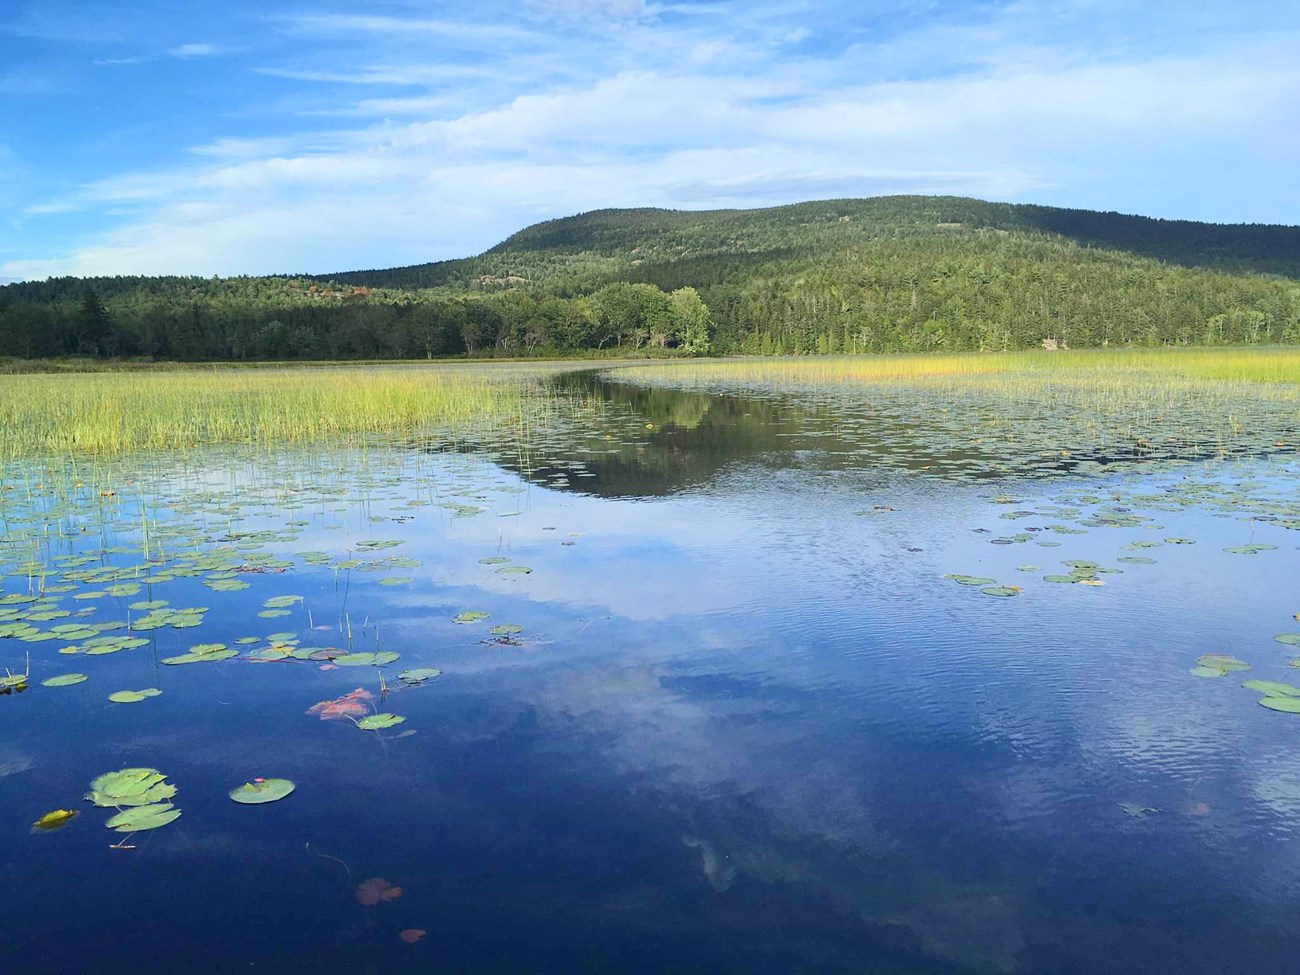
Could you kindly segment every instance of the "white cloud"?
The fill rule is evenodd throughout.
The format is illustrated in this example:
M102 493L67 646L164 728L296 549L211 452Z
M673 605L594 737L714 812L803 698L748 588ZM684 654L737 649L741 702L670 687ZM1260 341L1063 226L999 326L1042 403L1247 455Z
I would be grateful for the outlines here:
M147 56L124 56L126 57L107 58L94 60L93 64L97 66L126 66L135 65L152 62L157 60L156 58Z
M890 40L861 39L819 56L793 56L779 44L810 37L775 8L754 8L744 31L717 31L710 7L665 27L668 7L575 1L564 12L627 12L614 43L513 25L325 14L284 22L293 34L361 35L370 39L357 64L270 66L264 73L306 81L414 88L412 95L321 101L311 111L334 116L329 129L248 137L215 136L178 165L98 179L57 200L29 199L26 214L118 208L117 228L67 253L0 264L4 274L185 272L250 273L406 264L473 253L534 220L607 206L758 206L809 198L895 192L937 192L1141 211L1172 192L1203 202L1204 211L1160 214L1209 218L1276 219L1242 207L1254 189L1248 181L1205 188L1205 176L1187 165L1189 153L1235 154L1255 172L1283 181L1290 120L1300 114L1300 82L1290 59L1293 36L1224 35L1173 54L1150 56L1043 42L1043 25L1027 16L965 26L943 23ZM450 60L408 47L411 39L504 44L498 61ZM1039 18L1077 15L1073 4L1059 4Z
M561 19L573 21L584 21L621 22L638 20L652 13L645 0L526 0L526 7L538 17L548 19Z
M222 53L222 49L216 45L208 43L186 43L169 49L168 54L172 57L182 59L189 59L209 57Z

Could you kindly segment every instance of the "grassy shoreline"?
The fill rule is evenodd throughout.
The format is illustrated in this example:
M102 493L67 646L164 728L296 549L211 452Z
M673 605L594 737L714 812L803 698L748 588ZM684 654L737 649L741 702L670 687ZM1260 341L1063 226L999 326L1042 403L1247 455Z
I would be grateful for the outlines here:
M519 362L349 363L276 364L121 368L95 372L23 373L0 376L0 459L50 455L120 455L142 450L185 450L208 445L246 444L260 446L329 442L432 429L459 430L529 426L557 404L544 379L559 372L595 368L612 370L621 380L709 389L725 383L783 388L915 385L952 392L977 379L990 392L1029 411L1066 394L1077 399L1076 413L1129 411L1132 416L1178 411L1193 393L1203 409L1210 402L1231 414L1240 398L1265 399L1300 416L1300 347L1224 349L1131 350L699 360L654 364L576 359Z
M713 377L726 380L773 381L787 379L820 382L919 380L1014 373L1065 378L1096 374L1148 373L1154 376L1257 382L1300 383L1300 346L1267 346L1263 347L1201 347L1158 349L1088 349L1047 352L1039 350L1016 352L768 357L696 360L669 366L637 363L620 370L622 376L658 376L671 372L702 378Z
M347 440L372 435L440 428L451 430L525 424L552 404L541 380L565 366L451 364L419 367L337 365L307 368L150 370L68 374L23 374L0 377L0 459L60 454L104 455L234 444L263 446Z

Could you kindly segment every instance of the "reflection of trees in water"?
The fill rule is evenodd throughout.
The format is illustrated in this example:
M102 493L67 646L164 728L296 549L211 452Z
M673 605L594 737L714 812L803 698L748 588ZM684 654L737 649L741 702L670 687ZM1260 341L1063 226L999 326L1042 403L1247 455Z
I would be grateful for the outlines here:
M850 470L864 475L909 472L973 481L1008 477L1046 477L1072 473L1093 473L1137 464L1153 468L1168 460L1192 461L1234 456L1260 456L1293 450L1295 418L1287 409L1269 401L1237 403L1252 420L1249 431L1228 438L1211 419L1220 400L1192 396L1153 414L1120 402L1099 410L1086 391L1051 389L1011 397L998 385L971 381L956 389L887 385L826 391L708 390L629 384L586 371L556 376L551 383L558 396L588 405L584 418L531 445L531 462L506 465L537 482L603 496L658 496L708 485L722 470L742 462L775 470Z
M531 444L526 464L504 457L503 464L537 482L603 496L654 496L704 486L729 466L742 462L760 464L776 470L813 466L819 469L940 469L955 456L941 457L915 438L911 426L868 411L869 429L857 428L855 438L843 437L844 411L791 397L760 397L636 385L603 379L594 373L566 373L552 379L552 388L560 395L601 407L586 412L592 425L574 424L559 436ZM895 445L909 441L909 449L900 452Z

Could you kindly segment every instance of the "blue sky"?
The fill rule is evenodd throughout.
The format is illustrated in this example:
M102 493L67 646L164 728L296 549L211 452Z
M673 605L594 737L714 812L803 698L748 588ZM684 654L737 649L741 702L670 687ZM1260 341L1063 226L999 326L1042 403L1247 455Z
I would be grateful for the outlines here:
M476 253L532 221L608 206L743 207L882 193L941 193L1219 221L1300 223L1300 5L1290 0L933 2L556 0L310 4L191 0L3 0L0 20L0 281L68 274L316 272L407 264Z

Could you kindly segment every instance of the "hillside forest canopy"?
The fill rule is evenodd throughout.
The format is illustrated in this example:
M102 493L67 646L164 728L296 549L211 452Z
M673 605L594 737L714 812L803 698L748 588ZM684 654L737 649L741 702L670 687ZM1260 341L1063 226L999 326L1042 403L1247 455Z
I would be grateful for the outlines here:
M317 275L250 277L66 277L0 286L0 355L22 358L90 356L192 361L391 359L602 354L695 355L1012 350L1051 345L1074 347L1300 343L1300 228L1265 225L1219 225L943 197L901 196L815 202L758 210L678 211L647 209L598 211L533 225L477 257L399 268Z

